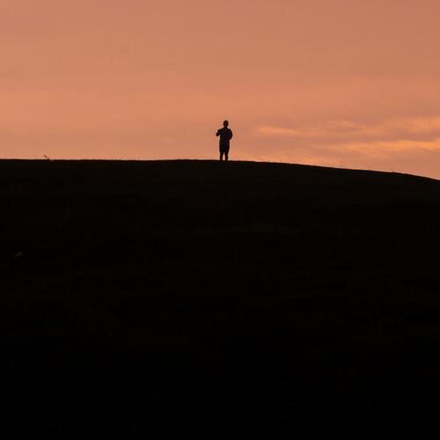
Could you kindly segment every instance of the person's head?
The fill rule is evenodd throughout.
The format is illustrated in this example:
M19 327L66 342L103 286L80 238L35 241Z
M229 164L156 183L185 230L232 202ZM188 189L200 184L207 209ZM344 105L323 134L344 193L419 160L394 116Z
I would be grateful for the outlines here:
M225 127L228 127L229 123L228 120L226 120L223 122L223 126Z

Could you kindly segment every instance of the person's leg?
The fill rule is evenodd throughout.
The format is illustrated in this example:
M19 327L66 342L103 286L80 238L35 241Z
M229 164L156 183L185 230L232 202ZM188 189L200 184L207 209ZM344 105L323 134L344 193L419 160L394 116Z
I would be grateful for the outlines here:
M228 161L229 147L229 146L225 148L225 160Z

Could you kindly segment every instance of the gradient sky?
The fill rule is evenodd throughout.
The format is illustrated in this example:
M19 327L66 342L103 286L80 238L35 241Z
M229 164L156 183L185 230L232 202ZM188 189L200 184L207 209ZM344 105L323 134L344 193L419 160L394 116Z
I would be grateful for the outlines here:
M37 0L0 0L0 83L2 100L0 123L0 158L41 158L45 154L53 158L121 158L126 159L217 158L217 138L213 135L227 117L235 134L231 151L232 159L274 161L403 172L440 178L440 0Z

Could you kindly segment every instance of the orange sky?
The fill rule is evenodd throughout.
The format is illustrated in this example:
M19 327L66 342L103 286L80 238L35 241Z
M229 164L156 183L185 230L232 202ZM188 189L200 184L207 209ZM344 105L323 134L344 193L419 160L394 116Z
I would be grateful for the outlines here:
M232 159L279 161L405 172L440 178L440 0L33 0L0 0L0 83L2 100L0 123L0 157L41 158L45 154L54 158L217 158L217 138L213 135L227 117L235 134L231 151Z

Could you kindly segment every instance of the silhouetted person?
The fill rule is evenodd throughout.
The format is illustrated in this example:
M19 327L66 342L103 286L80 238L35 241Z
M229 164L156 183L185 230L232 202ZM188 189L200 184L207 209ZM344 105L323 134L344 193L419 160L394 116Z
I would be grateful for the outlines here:
M229 123L226 119L223 123L223 128L219 129L216 134L217 137L220 137L219 145L220 155L220 161L224 160L223 159L223 156L225 156L225 160L228 161L228 157L230 146L230 139L232 139L233 135L232 131L228 128Z

